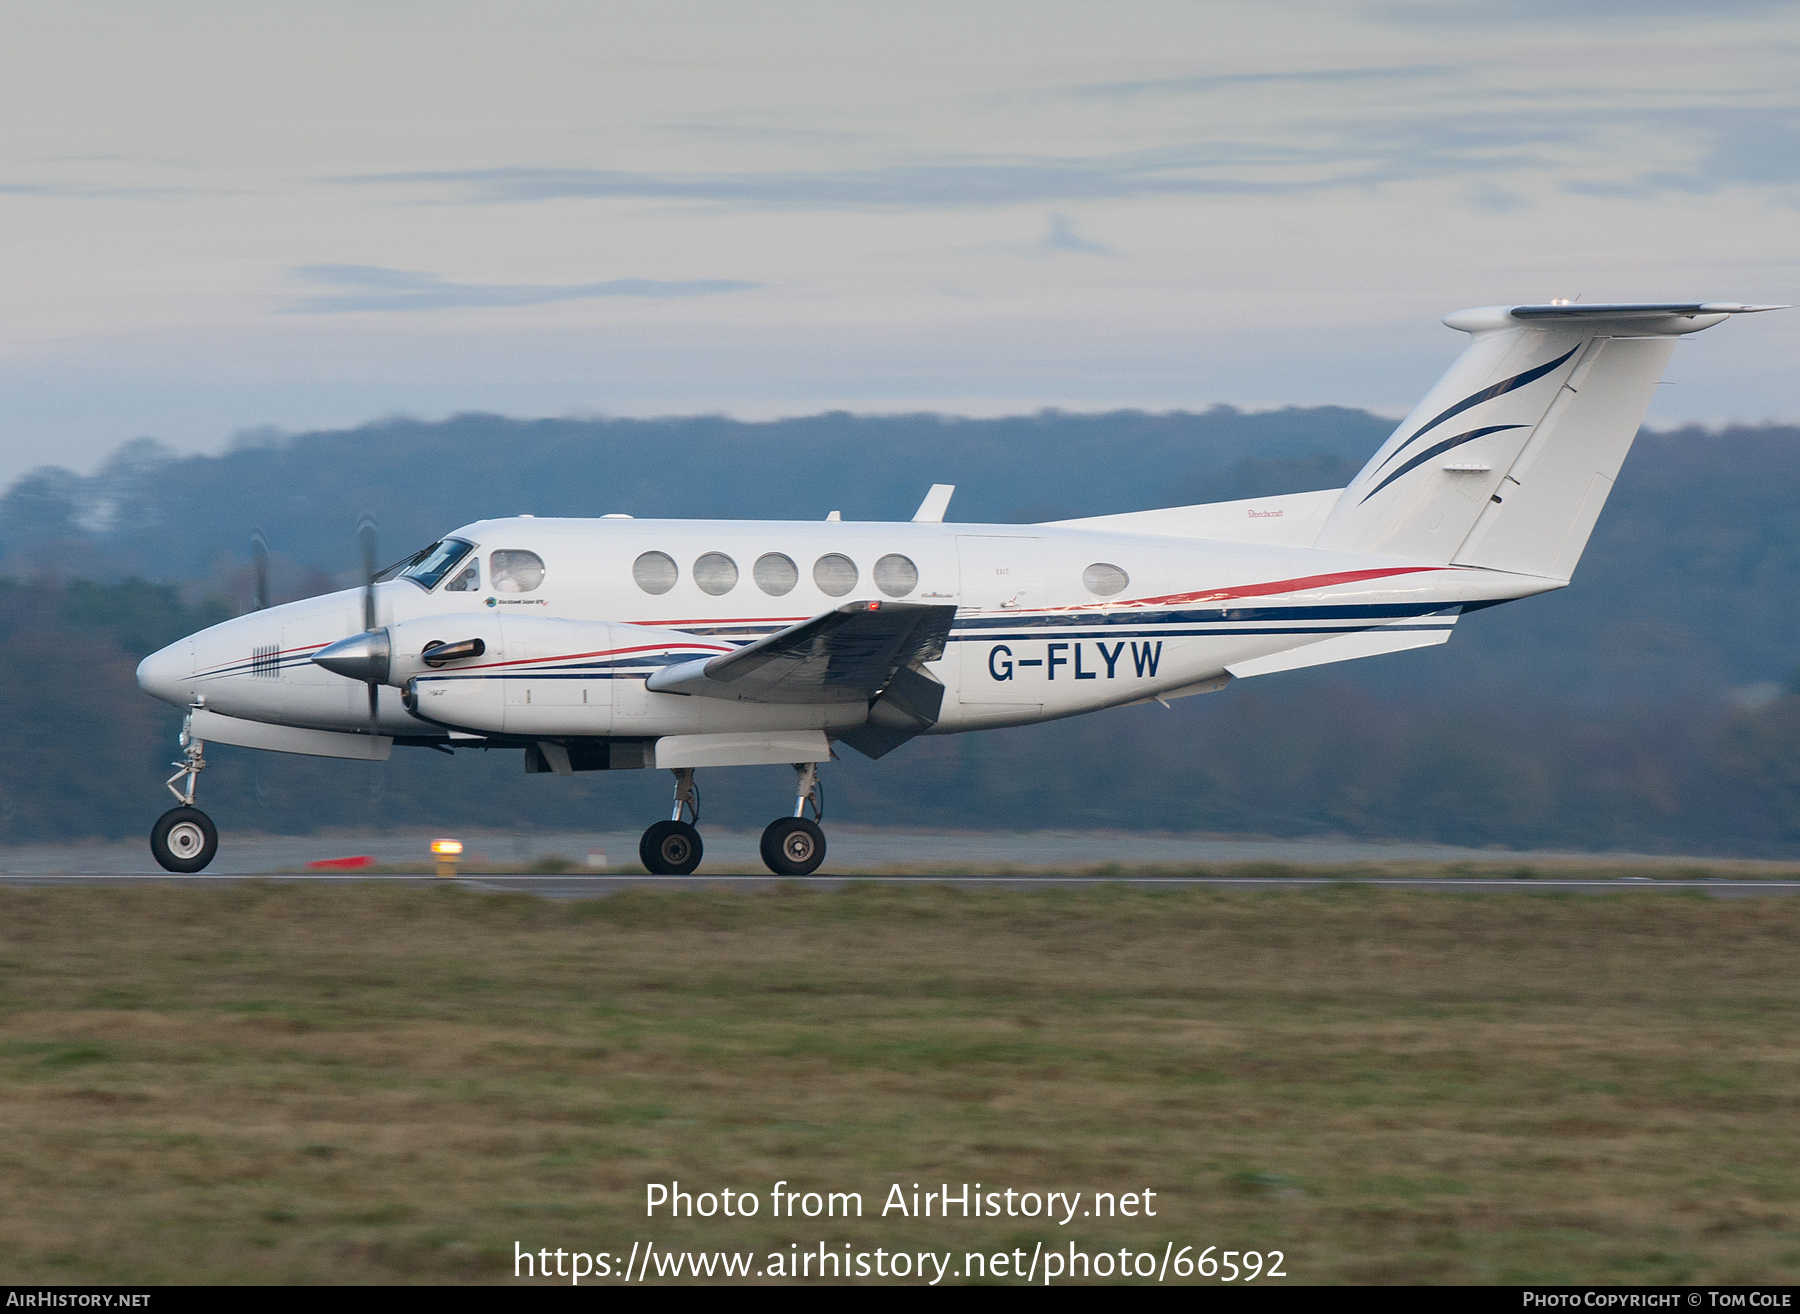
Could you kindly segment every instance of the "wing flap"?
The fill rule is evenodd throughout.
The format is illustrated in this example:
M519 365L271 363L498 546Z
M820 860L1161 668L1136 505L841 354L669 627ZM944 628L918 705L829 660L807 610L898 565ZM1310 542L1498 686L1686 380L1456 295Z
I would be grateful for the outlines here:
M956 606L863 601L844 605L728 653L666 667L649 678L646 686L653 692L677 693L765 703L804 704L869 702L887 688L899 670L941 657Z

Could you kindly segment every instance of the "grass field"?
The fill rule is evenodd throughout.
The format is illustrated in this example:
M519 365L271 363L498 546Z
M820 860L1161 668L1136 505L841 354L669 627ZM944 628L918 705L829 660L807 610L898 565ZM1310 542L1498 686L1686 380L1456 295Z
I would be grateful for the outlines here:
M1444 894L1348 887L1259 893L1108 886L1008 891L876 886L753 894L633 892L565 903L447 888L249 884L223 888L0 889L0 1281L511 1281L513 1247L628 1251L635 1240L695 1248L1031 1249L1035 1246L1283 1250L1291 1279L1306 1282L1793 1282L1800 1273L1800 981L1793 964L1800 900L1647 893L1626 897ZM1158 1192L1156 1219L793 1220L645 1220L644 1184L678 1178L687 1190L859 1190L873 1216L891 1185Z

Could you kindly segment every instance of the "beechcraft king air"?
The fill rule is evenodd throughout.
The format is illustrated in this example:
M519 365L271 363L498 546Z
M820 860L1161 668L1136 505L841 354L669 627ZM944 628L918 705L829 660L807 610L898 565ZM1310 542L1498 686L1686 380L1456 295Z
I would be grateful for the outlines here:
M385 760L393 747L521 749L528 773L665 768L676 778L672 815L645 831L639 854L651 873L688 874L702 859L694 772L709 767L787 764L797 773L795 806L764 831L762 857L777 874L810 874L825 857L818 770L839 743L876 758L915 738L1031 723L1218 690L1236 679L1444 643L1464 613L1567 586L1677 341L1736 314L1778 307L1723 304L1551 304L1461 310L1443 321L1471 338L1461 356L1346 488L1028 525L943 523L951 487L935 485L910 523L827 522L502 518L465 525L385 571L374 572L372 532L364 534L365 587L251 612L149 655L137 671L143 689L188 711L170 788L180 803L155 824L152 852L165 869L198 872L214 858L217 830L194 802L206 742L326 757Z

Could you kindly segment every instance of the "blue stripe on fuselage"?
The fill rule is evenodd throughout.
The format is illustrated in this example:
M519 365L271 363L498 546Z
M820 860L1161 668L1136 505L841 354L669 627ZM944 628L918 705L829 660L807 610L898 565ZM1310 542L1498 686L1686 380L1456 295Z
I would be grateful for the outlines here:
M959 618L953 625L952 634L969 630L1074 627L1263 622L1307 620L1368 620L1373 624L1441 613L1450 614L1458 611L1461 605L1437 601L1416 603L1293 606L1283 607L1225 607L1176 610L1138 610L1103 613L1036 614L1028 616Z

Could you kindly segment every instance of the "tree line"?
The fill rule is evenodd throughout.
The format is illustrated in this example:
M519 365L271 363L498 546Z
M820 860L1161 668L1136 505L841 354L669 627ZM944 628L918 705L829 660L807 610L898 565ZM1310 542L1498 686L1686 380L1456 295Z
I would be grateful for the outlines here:
M1800 854L1800 696L1788 675L1800 658L1800 613L1787 605L1800 565L1800 430L1779 425L1642 434L1570 589L1464 617L1445 647L1239 682L1221 693L1026 729L917 740L877 763L849 754L827 772L834 820L880 825L985 828L1081 827L1247 835L1338 835L1484 845ZM137 443L93 476L39 470L0 495L0 685L10 750L0 757L0 843L140 836L163 807L179 715L136 690L133 667L144 653L249 606L248 530L263 526L275 542L277 602L352 583L356 513L375 509L392 556L470 518L513 511L754 516L788 514L904 517L931 480L962 481L952 520L1020 521L1342 484L1392 425L1376 416L1324 407L1249 415L1222 408L1202 414L1014 417L1006 420L832 416L754 425L725 420L524 422L479 415L245 442L218 456L179 458ZM516 752L399 752L385 765L314 760L217 747L204 786L208 809L232 831L303 832L331 826L476 825L505 829L635 829L666 805L667 782L651 771L527 777ZM783 808L781 772L709 771L708 820L757 827ZM685 453L671 478L668 451Z
M1242 681L1220 693L1017 730L916 740L877 762L847 752L827 773L833 820L887 826L1024 829L1062 828L1408 839L1481 846L1698 851L1770 855L1800 853L1800 685L1792 681L1748 707L1713 699L1643 699L1584 705L1546 692L1534 701L1492 697L1441 679L1422 687L1397 670L1374 682L1351 665ZM231 613L219 601L186 604L175 586L139 581L0 582L0 711L9 727L9 751L0 757L0 843L137 838L170 802L161 784L175 755L180 714L137 690L134 665L147 652ZM665 807L666 781L655 771L527 776L517 751L441 753L400 749L385 765L302 758L213 745L204 785L207 810L235 833L426 825L551 831L633 829ZM783 807L789 782L780 771L745 769L707 772L707 819L720 825L759 826ZM1432 649L1377 660L1421 668L1450 649Z

